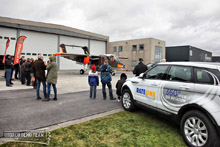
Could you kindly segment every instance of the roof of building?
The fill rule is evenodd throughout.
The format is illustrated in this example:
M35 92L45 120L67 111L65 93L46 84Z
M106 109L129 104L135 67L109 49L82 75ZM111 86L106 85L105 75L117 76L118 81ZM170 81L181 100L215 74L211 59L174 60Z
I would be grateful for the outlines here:
M178 46L166 46L166 49L171 48L185 47L192 48L202 51L211 53L213 52L202 49L189 45L182 45Z
M28 30L35 31L43 32L48 33L64 35L69 36L84 38L92 39L97 40L108 41L110 37L102 35L86 31L74 28L69 27L62 25L53 24L49 23L38 22L26 20L17 19L5 17L0 17L0 26L8 27L12 28Z
M113 41L109 43L123 42L125 42L129 41L127 42L132 41L136 41L145 40L149 39L150 41L150 39L159 41L164 42L165 42L165 41L153 38L141 38L137 39L133 39L127 40Z

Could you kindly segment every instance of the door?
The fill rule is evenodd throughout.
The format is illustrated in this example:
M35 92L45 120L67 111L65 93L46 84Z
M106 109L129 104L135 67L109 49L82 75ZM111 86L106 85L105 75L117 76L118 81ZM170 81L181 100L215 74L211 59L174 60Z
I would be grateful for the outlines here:
M166 80L162 81L160 85L160 97L157 102L157 107L161 108L161 109L165 110L176 113L180 108L186 104L192 99L194 92L194 85L195 85L192 78L192 67L184 66L172 65L168 73Z
M216 75L214 74L219 74L219 71L214 69L195 68L194 68L195 82L195 89L194 96L191 102L194 103L196 103L200 105L204 105L207 104L216 98L219 99L220 92L219 89L219 81ZM209 109L215 108L216 107L212 107L209 103L210 107Z
M160 85L161 81L164 77L166 71L168 67L167 65L159 65L153 68L149 71L144 74L143 78L138 78L137 81L133 81L133 84L135 88L135 99L143 103L156 107L156 99L158 99L158 92Z

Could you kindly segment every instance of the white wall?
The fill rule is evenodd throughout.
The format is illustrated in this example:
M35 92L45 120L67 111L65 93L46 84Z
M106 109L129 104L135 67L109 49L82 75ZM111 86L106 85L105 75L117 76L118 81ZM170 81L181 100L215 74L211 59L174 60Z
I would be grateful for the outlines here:
M17 31L16 29L12 29L8 28L0 27L0 36L2 36L2 39L0 39L0 55L4 55L6 46L7 39L4 39L4 37L9 37L10 41L9 48L8 46L7 53L5 54L9 54L13 56L14 54L15 46L17 38ZM11 40L11 37L15 38L15 40Z

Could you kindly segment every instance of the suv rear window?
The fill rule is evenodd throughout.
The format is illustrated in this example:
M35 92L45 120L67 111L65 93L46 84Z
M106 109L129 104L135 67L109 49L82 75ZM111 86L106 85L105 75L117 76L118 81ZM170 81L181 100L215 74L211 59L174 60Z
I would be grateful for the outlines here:
M168 80L171 81L175 81L186 82L190 82L191 78L191 67L179 66L172 66L169 71L168 76Z
M209 69L199 68L195 68L194 70L195 78L195 82L197 83L204 84L208 84L212 85L216 82L214 81L216 80L220 80L220 72L218 70L214 69ZM213 74L216 76L211 75ZM218 84L220 83L215 83L217 84ZM216 78L217 76L217 79Z

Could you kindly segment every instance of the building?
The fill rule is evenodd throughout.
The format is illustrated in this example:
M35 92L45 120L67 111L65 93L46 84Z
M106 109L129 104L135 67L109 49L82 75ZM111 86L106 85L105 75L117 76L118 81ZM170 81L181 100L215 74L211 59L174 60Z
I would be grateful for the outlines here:
M191 46L187 45L188 46L176 46L166 47L166 61L170 62L175 61L194 61L205 62L209 62L211 61L212 53L208 51Z
M7 39L10 39L10 44L7 53L13 56L15 48L16 43L16 39L20 36L25 36L28 38L24 42L23 46L22 55L26 58L30 58L32 57L37 58L38 53L44 55L44 60L47 61L49 56L56 52L60 51L59 45L63 43L66 44L82 46L88 46L91 54L95 55L106 54L109 40L109 37L102 35L81 30L60 25L45 23L29 21L17 19L8 18L4 17L0 17L0 69L4 68L2 63L2 59L5 51L6 43ZM81 69L84 65L79 65L75 62L62 57L58 57L57 61L59 66L59 69L64 70ZM79 48L74 48L68 47L66 52L70 53L83 54L83 50Z
M220 63L220 56L212 56L212 62L216 62Z
M162 59L165 59L165 41L160 40L152 38L145 38L143 39L139 39L129 40L123 41L109 42L109 48L108 53L123 57L128 57L128 59L121 59L124 64L125 62L126 68L124 69L129 70L133 70L135 65L139 63L138 62L139 58L143 58L145 64L150 63L156 63L161 62Z

